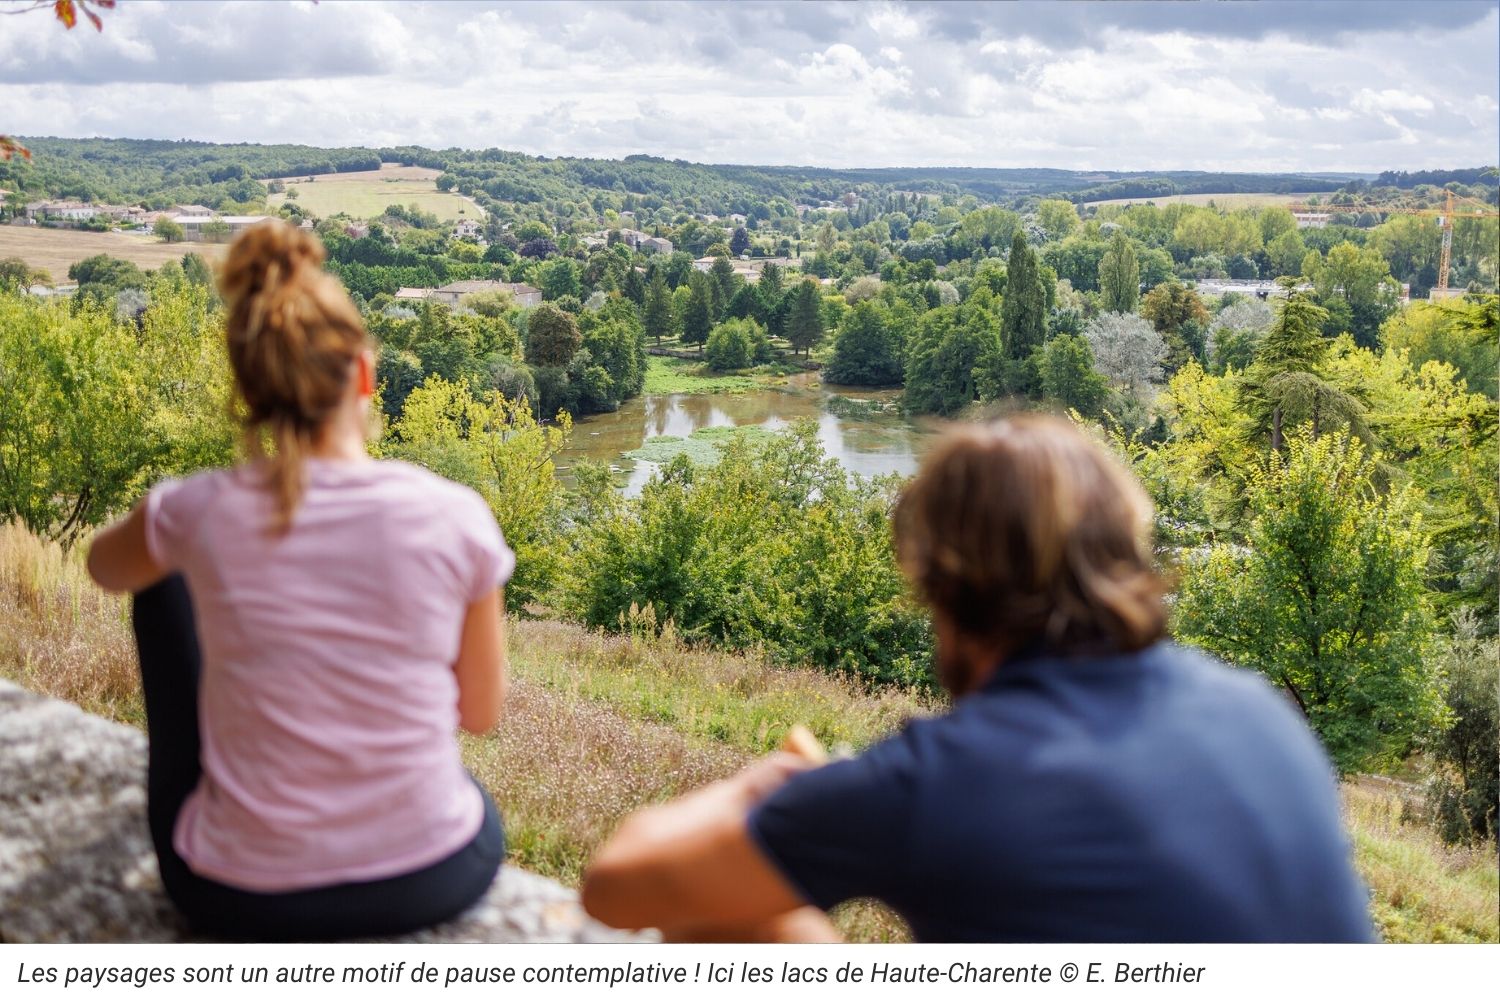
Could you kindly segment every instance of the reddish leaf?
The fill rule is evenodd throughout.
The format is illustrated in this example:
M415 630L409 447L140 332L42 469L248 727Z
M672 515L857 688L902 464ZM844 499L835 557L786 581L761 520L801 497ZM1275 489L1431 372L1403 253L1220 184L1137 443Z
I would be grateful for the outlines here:
M83 11L85 15L95 27L97 31L102 31L102 21L99 16L85 7Z
M30 160L32 155L28 149L11 137L0 134L0 160L8 160L18 153L23 159Z
M55 0L54 8L57 19L61 21L69 31L76 25L77 15L74 0Z

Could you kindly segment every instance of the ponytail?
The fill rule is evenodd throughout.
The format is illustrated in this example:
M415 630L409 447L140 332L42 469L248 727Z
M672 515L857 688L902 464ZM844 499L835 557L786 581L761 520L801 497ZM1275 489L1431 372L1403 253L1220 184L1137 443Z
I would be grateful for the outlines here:
M275 501L271 532L282 535L289 529L305 488L305 459L317 436L338 407L347 388L351 363L367 343L360 314L339 283L322 269L324 248L314 236L278 220L270 220L246 229L232 244L218 283L227 308L226 339L237 394L244 405L241 420L245 452L264 463L267 488Z

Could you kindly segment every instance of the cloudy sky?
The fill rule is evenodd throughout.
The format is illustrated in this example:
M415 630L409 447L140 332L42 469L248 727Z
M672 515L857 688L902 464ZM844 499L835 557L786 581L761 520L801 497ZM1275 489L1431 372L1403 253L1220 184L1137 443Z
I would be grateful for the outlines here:
M347 145L495 146L547 155L619 156L641 152L706 162L854 166L943 165L1117 169L1374 170L1490 164L1500 159L1500 9L1496 1L1407 3L806 3L176 3L122 0L99 34L86 26L67 32L44 11L0 18L0 131L24 135L114 136ZM0 11L31 1L0 0Z

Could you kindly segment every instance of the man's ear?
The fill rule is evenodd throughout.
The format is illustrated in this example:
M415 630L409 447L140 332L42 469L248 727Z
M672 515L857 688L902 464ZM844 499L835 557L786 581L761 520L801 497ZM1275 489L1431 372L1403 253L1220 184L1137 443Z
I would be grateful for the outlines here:
M365 348L356 358L358 386L360 398L368 398L373 396L375 389L375 360L373 352Z

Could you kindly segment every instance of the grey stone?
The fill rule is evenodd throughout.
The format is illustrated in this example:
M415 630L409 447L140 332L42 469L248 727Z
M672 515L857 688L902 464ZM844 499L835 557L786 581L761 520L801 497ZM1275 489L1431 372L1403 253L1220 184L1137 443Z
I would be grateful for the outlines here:
M37 695L0 680L0 942L158 942L194 940L162 890L145 818L145 736L134 729L88 714L71 704ZM596 942L644 940L606 927L585 916L573 891L549 879L506 865L485 897L454 920L397 940L415 942Z

